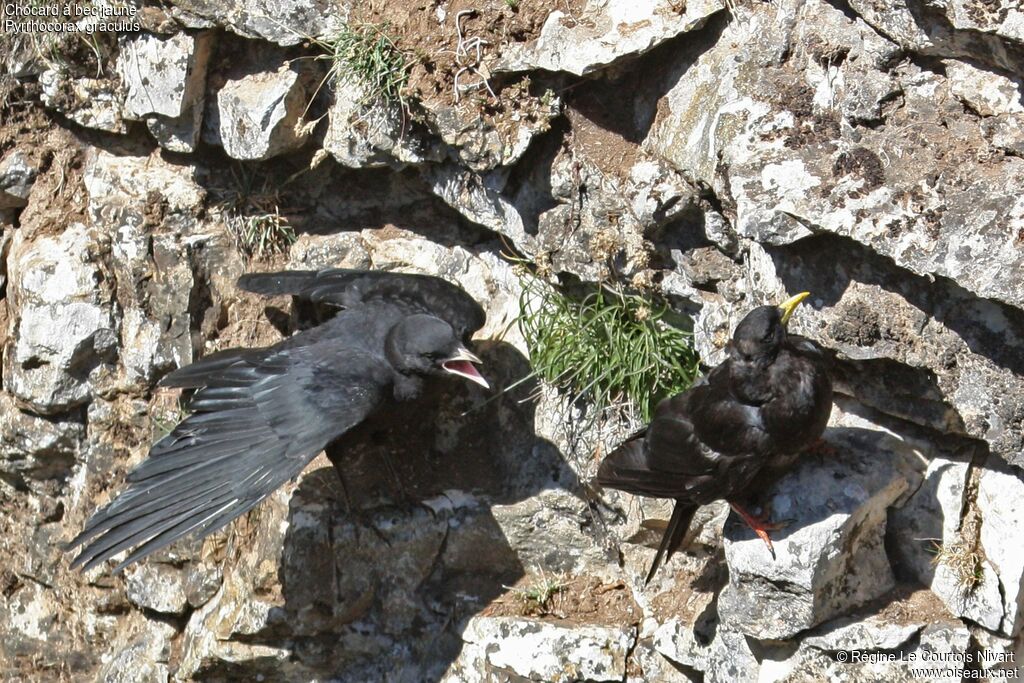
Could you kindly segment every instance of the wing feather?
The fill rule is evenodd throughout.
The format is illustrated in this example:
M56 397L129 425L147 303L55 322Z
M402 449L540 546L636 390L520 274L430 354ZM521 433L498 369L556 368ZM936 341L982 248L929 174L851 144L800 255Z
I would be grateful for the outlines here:
M486 316L480 305L461 288L441 278L433 276L379 271L366 271L343 269L328 269L319 271L285 271L270 273L253 273L241 276L238 283L241 288L251 292L269 295L287 294L315 303L347 308L376 301L383 301L404 306L410 312L433 314L451 324L460 337L465 337L483 326Z
M357 349L330 347L331 339L311 346L221 353L169 375L169 385L195 388L189 407L196 411L153 447L149 457L127 476L128 488L96 513L68 547L84 546L71 565L91 568L125 549L136 548L117 568L118 570L192 532L201 538L246 512L302 470L324 446L364 419L381 401L390 376L381 359ZM346 363L330 363L342 355Z

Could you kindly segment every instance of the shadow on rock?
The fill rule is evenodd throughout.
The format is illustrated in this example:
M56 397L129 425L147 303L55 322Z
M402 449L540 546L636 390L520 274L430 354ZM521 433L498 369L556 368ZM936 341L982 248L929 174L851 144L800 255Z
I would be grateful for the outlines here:
M253 572L255 596L266 588L280 594L252 632L239 629L231 636L247 646L245 662L232 663L221 653L199 669L205 677L248 678L260 674L282 680L322 677L346 681L438 681L461 651L465 622L532 569L530 557L560 571L560 556L571 552L544 521L523 533L541 511L531 498L548 489L576 489L579 483L554 446L534 435L534 402L525 400L532 388L526 384L501 395L503 389L530 372L526 359L512 346L501 342L478 342L476 348L493 391L488 392L458 381L442 382L408 412L403 428L380 432L367 425L347 434L329 453L344 469L344 486L331 466L306 473L291 497L275 577ZM259 648L275 655L259 656Z
M826 430L825 439L837 452L835 456L809 455L764 494L774 519L788 521L787 527L772 533L776 557L772 559L764 543L732 514L727 522L724 535L726 555L730 571L729 584L719 597L719 612L724 624L758 639L785 639L878 597L895 586L884 544L888 509L910 488L913 475L905 463L912 450L898 439L882 431L849 427L832 427Z

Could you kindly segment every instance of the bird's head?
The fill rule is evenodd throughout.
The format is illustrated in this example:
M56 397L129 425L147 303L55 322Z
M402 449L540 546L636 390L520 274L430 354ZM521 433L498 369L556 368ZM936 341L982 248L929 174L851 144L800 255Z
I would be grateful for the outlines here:
M488 389L488 383L475 367L481 360L464 346L451 325L435 316L424 314L416 314L408 317L394 326L387 336L385 347L387 357L396 370L405 375L455 375L463 377Z
M810 292L802 292L788 299L778 306L761 306L750 311L737 326L734 333L731 346L733 355L738 355L741 359L753 361L759 358L774 358L786 337L786 327L796 307L809 296Z

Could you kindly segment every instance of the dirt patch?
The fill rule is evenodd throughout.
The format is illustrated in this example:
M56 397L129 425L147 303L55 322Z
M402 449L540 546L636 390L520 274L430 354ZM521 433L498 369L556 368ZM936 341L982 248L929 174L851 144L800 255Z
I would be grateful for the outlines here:
M269 346L282 340L283 336L273 325L267 324L265 310L268 306L278 308L285 311L289 310L290 296L269 297L240 290L238 298L225 303L225 310L214 341L208 343L207 354L217 350L242 347L247 348L257 348ZM265 267L267 271L282 270L287 265L283 257L271 262L261 262L261 268Z
M20 90L18 95L0 107L4 120L0 128L0 158L16 151L24 156L28 164L37 169L38 175L32 187L27 206L21 211L17 221L25 235L58 234L71 222L86 222L87 198L82 176L84 158L81 144L70 132L54 124L37 103L30 100L32 92Z
M635 164L640 151L639 145L625 137L619 130L623 130L623 126L632 127L633 107L629 98L613 98L604 100L603 106L592 106L596 103L585 97L581 99L574 99L566 111L571 127L573 148L578 150L604 172L620 176L628 172Z
M869 618L877 619L883 623L898 626L917 624L948 623L957 621L937 596L929 590L918 585L901 584L885 595L869 603L854 614L849 615L851 619L861 620Z
M693 548L682 560L675 563L677 567L674 576L674 587L659 594L651 601L652 612L661 622L676 617L684 623L695 623L706 611L728 579L728 570L723 556L703 549Z
M523 577L504 594L481 611L481 616L496 617L529 617L563 625L611 625L618 626L640 622L643 612L636 603L628 586L623 581L605 582L594 576L581 576L568 578L549 575L539 576L535 574ZM538 600L542 595L549 586L550 594L546 600Z
M524 120L537 120L549 107L551 96L546 89L533 84L526 73L494 77L489 70L510 46L537 39L549 13L558 9L567 15L562 21L571 22L582 12L584 0L455 0L443 6L436 0L374 0L356 6L352 22L383 26L387 35L411 62L405 93L409 100L423 103L429 111L452 106L460 123L468 126L483 121L503 134L518 129ZM459 54L460 41L463 46L470 46Z
M510 45L528 42L537 38L551 11L559 10L568 15L564 22L579 15L585 3L581 0L455 0L443 6L436 0L373 0L354 9L354 23L367 23L384 26L397 47L413 59L408 86L410 95L428 103L454 104L454 78L462 63L456 55L460 34L464 42L478 38L482 41L480 54L484 64L496 62Z

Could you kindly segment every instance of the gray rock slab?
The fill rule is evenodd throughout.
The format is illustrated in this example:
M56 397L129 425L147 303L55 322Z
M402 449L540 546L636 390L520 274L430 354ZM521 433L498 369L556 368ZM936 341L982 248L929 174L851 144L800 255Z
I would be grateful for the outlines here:
M943 57L964 57L1019 74L1021 49L1024 44L1024 11L1015 2L976 3L971 0L954 0L944 3L923 3L912 0L897 0L885 3L878 3L867 0L853 0L850 5L864 20L908 50L923 55Z
M627 661L636 639L635 629L628 626L602 626L582 625L569 627L531 619L511 617L478 617L470 620L463 634L465 645L458 661L442 680L452 683L486 680L494 676L515 676L524 679L567 683L571 681L620 681L625 678Z
M283 66L275 71L264 71L228 80L216 93L215 101L210 104L217 109L215 117L218 124L218 141L231 158L243 160L264 160L299 148L307 141L310 131L302 119L312 92L307 91L304 73L295 67Z
M792 520L784 530L772 533L776 556L774 561L763 543L734 514L727 523L724 539L730 579L720 596L718 610L725 626L761 639L785 639L882 595L895 584L883 544L888 507L906 490L908 483L893 451L905 447L884 433L838 427L825 433L829 443L839 451L836 457L825 462L811 455L764 494L774 519Z
M569 15L559 9L550 13L537 40L523 46L514 45L504 53L495 67L494 71L530 71L534 70L563 71L580 76L599 70L625 57L640 55L664 42L682 34L700 29L711 15L726 8L719 0L694 0L684 3L674 3L669 0L590 0L578 14Z
M103 281L103 263L97 248L98 235L82 224L74 222L56 236L37 237L29 243L17 232L11 247L8 273L10 280L7 291L17 332L12 345L4 355L4 386L25 404L41 414L52 414L65 411L87 402L92 394L92 383L117 356L116 320L109 290L97 284Z
M153 114L174 119L183 116L198 102L202 100L206 82L206 73L213 41L213 32L204 31L194 35L183 32L166 37L143 33L124 39L118 58L117 69L122 79L125 91L124 115L131 118L141 119Z

